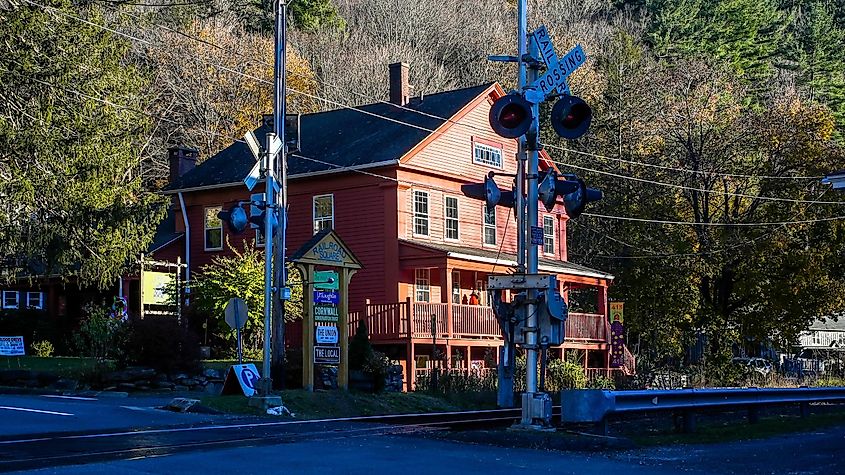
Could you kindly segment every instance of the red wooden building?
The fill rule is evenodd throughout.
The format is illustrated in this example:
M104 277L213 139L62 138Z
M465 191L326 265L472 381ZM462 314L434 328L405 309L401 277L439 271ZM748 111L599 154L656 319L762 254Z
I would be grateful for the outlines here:
M407 65L393 64L390 69L390 101L302 116L300 152L288 156L289 204L288 250L295 250L321 228L333 227L365 267L351 281L349 300L352 320L365 319L374 345L405 365L412 388L418 355L429 355L432 349L431 316L437 319L437 344L455 366L469 369L472 362L482 360L486 349L501 346L501 334L485 294L488 274L506 272L515 265L516 225L512 211L501 206L488 211L482 202L465 197L459 189L462 184L481 181L489 171L515 173L517 141L500 138L490 128L487 118L491 103L505 93L497 83L417 97L409 97ZM189 278L216 255L227 252L226 240L237 248L243 239L262 241L255 231L231 237L216 216L218 211L250 196L242 181L255 162L245 143L237 142L195 167L196 153L188 149L171 149L171 183L164 192L173 196L174 225L170 242L154 255L159 259L174 259L179 254L189 267ZM576 288L594 288L596 314L571 313L567 322L567 342L563 347L582 350L585 367L606 370L608 366L607 288L613 277L607 273L574 264L567 261L566 233L567 215L560 204L550 213L542 213L537 224L545 229L539 270L557 274L564 295ZM479 305L468 304L473 290L479 296ZM497 178L501 187L510 187L510 178ZM263 125L255 134L262 138L269 130ZM542 167L552 166L546 155Z

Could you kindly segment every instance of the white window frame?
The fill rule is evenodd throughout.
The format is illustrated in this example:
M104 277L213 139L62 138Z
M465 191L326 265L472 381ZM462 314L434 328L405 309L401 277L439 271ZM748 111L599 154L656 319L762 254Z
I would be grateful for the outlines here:
M503 152L502 148L480 142L473 142L473 153L472 160L474 164L480 165L493 168L503 169Z
M4 290L2 293L2 309L18 309L20 306L20 296L18 291L10 291ZM14 296L14 304L8 304L7 301L11 296Z
M461 291L460 270L452 270L452 290L451 288L452 295L452 304L461 304Z
M497 240L496 209L495 205L492 209L493 220L492 224L487 222L488 210L486 203L482 205L482 244L485 246L497 246ZM487 231L489 228L493 228L493 242L491 243L487 241Z
M458 197L454 196L444 195L444 214L443 212L444 220L444 240L449 241L460 241L460 203ZM455 217L453 218L448 216L448 204L449 200L454 200L455 206ZM450 221L454 223L455 237L449 237L450 226L449 228Z
M323 223L328 222L329 224L329 228L334 229L334 203L333 194L324 194L322 195L315 195L312 199L312 213L313 235L323 229ZM317 200L322 198L329 198L331 213L329 216L317 216Z
M542 223L543 225L543 254L550 255L555 255L555 226L554 217L549 215L544 215ZM551 228L551 232L547 232L547 223L549 223Z
M264 235L264 229L259 228L255 228L255 246L258 247L264 247L265 245L265 240L263 239Z
M211 251L222 250L223 248L224 235L222 218L217 218L220 222L218 227L208 227L208 211L213 210L222 211L222 206L211 206L207 207L204 207L203 212L204 238L204 250ZM208 238L208 232L216 229L220 229L220 247L209 247ZM216 217L217 213L213 214Z
M415 302L431 302L430 281L430 269L426 268L417 268L415 271L414 296Z
M30 308L34 309L43 310L44 308L44 292L33 292L31 291L26 293L26 308ZM32 296L38 296L38 301L37 305L32 305L31 300Z
M412 214L413 218L412 223L412 232L414 236L430 236L431 231L430 222L431 199L431 195L428 191L420 190L413 190L411 195L412 199ZM417 197L425 196L425 213L418 212L417 207ZM418 222L425 225L425 233L418 233Z

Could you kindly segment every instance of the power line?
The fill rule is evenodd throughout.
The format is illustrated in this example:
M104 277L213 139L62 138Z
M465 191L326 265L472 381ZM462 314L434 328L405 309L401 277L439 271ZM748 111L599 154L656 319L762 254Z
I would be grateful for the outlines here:
M634 181L666 187L685 190L726 196L730 196L769 201L800 203L825 204L845 205L845 202L839 201L820 201L786 198L781 198L747 194L704 189L651 180L614 173L590 168L572 164L557 160L552 159L553 163L563 166L614 177Z
M551 148L562 151L600 159L620 162L639 166L648 167L678 172L736 178L761 179L769 179L774 180L778 179L805 180L817 180L823 178L823 176L791 176L736 174L714 172L666 166L618 158L587 152L577 150L550 144L543 144L544 147Z
M673 221L614 216L590 213L582 213L586 215L604 219L611 219L662 224L713 226L740 226L744 227L792 224L803 224L826 221L845 219L845 216L812 220L780 222L745 223L724 223ZM805 203L814 203L807 200L800 200L749 195L704 190L629 177L567 164L560 162L555 162L563 165L595 172L666 186L727 195L766 200ZM287 88L291 92L355 111L403 125L434 133L435 130L380 115L318 96L293 89ZM48 6L41 5L31 0L23 0L33 5L52 10L60 14L115 33L125 37L156 46L151 42L90 22ZM272 82L205 60L194 55L195 58L223 70L261 82L272 84ZM814 202L821 204L845 204L845 202ZM317 160L297 155L302 159ZM429 184L419 184L433 189ZM350 169L357 172L365 172L362 170ZM328 162L323 163L334 165Z

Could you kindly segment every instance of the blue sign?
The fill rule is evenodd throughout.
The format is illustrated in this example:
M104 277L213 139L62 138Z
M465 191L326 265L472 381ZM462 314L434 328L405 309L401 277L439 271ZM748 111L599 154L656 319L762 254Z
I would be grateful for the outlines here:
M544 241L544 237L543 228L538 226L531 226L531 245L543 245Z
M251 368L252 365L247 365L241 368L240 379L246 387L250 389L255 390L255 383L259 378L257 371L254 370L254 366Z
M335 291L327 290L313 290L313 302L316 304L326 304L339 305L339 293Z

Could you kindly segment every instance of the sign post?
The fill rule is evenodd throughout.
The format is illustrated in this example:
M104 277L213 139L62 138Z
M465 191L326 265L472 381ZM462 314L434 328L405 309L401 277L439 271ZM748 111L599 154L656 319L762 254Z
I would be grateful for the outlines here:
M338 365L338 388L348 389L348 344L349 340L348 299L348 288L350 279L362 266L336 233L329 228L319 232L291 256L291 261L297 265L303 276L303 293L306 297L305 315L303 325L303 388L313 392L315 376L315 364ZM317 266L332 270L316 270Z
M243 328L248 317L248 310L245 300L238 298L231 298L227 303L224 311L226 324L227 323L231 328L236 330L238 361L239 365L243 364L242 357L242 342L241 329Z

